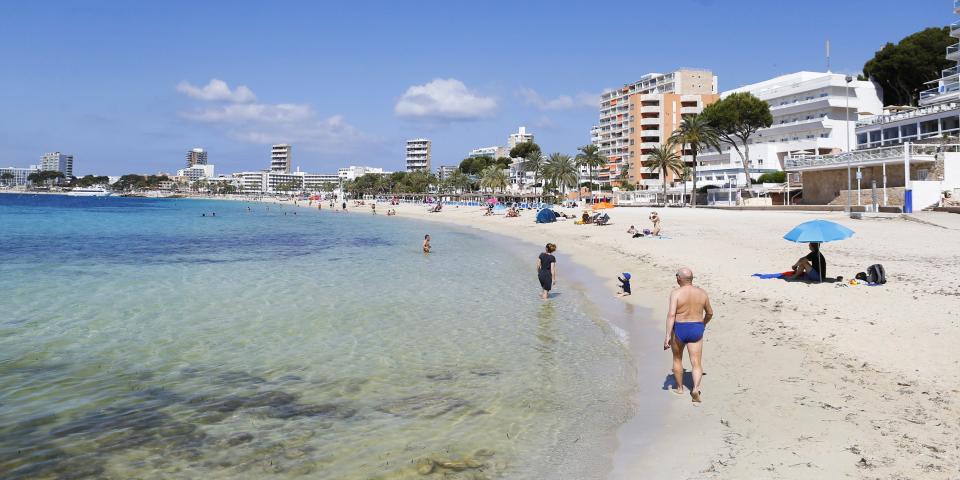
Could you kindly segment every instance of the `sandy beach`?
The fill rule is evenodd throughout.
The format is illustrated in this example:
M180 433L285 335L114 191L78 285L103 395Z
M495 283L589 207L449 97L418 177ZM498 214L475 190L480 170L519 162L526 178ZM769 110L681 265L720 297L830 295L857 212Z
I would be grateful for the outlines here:
M925 214L912 221L897 217L854 220L833 213L736 211L676 209L660 210L666 239L632 238L625 231L632 225L648 229L650 208L611 209L612 225L604 227L574 225L573 220L536 225L529 210L519 218L485 217L477 207L445 208L442 213L429 213L420 204L395 207L399 216L457 224L512 237L534 244L557 243L562 260L570 259L609 281L605 292L626 306L649 308L653 315L639 315L622 328L630 334L629 347L637 362L640 388L635 397L637 416L620 429L610 478L956 478L960 475L960 407L956 401L960 383L950 372L960 364L955 348L960 336L960 257L960 215ZM709 291L717 313L707 330L704 351L703 405L694 406L688 397L672 396L663 385L670 372L670 355L660 349L668 296L678 266L689 266L696 275L695 283ZM854 238L824 245L830 276L841 275L848 279L874 262L885 264L890 283L876 287L830 283L815 285L754 278L753 273L784 272L807 248L781 239L795 225L818 217L838 222L856 231ZM631 271L634 296L615 298L617 273ZM661 427L654 438L639 426L652 424ZM353 213L370 215L368 207L355 207ZM382 215L389 207L381 202L377 211ZM559 289L565 288L561 264ZM530 251L531 264L539 251Z

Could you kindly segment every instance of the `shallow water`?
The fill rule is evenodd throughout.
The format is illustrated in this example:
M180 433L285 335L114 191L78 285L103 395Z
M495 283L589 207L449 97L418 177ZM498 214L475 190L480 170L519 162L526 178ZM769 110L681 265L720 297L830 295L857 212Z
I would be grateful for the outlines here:
M373 215L364 210L346 214L239 202L0 195L0 291L4 292L0 317L0 471L10 478L107 477L262 478L445 478L547 478L603 457L603 438L629 414L630 365L616 335L600 321L583 295L568 289L547 303L539 300L533 266L536 251L522 258L493 239L453 228ZM432 234L435 253L425 256L418 250L424 233Z

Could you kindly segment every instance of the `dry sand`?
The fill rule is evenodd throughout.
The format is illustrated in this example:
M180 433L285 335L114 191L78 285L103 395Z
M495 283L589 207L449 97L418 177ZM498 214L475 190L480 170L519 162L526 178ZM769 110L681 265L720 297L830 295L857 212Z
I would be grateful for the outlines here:
M427 213L424 206L404 205L396 208L401 216L463 225L536 243L554 242L567 257L609 280L609 293L614 297L618 272L631 271L634 295L620 301L652 308L653 318L638 317L624 329L631 333L629 347L638 362L656 362L654 378L638 378L637 419L622 426L611 478L799 478L960 479L960 383L956 375L960 362L960 215L926 214L920 217L939 226L896 218L852 220L839 214L675 209L660 210L667 239L630 238L625 232L631 224L648 229L648 208L618 208L610 211L614 224L604 227L574 225L573 220L537 225L529 211L519 218L483 217L479 208L446 208L441 214ZM704 351L704 404L695 407L687 397L674 397L666 402L651 402L650 395L671 396L661 385L670 371L670 355L661 351L666 302L678 266L689 266L696 273L695 283L710 293L717 314L707 329ZM890 283L878 287L825 284L814 285L752 278L751 274L783 271L808 250L805 245L786 242L781 236L798 223L823 217L846 225L857 233L852 239L824 245L829 274L849 278L873 263L885 264ZM661 430L653 440L641 427L652 419ZM638 368L638 375L649 375L651 368ZM368 215L368 206L350 209ZM382 215L390 207L381 203L377 211ZM565 285L560 265L560 289ZM539 251L530 251L532 263Z

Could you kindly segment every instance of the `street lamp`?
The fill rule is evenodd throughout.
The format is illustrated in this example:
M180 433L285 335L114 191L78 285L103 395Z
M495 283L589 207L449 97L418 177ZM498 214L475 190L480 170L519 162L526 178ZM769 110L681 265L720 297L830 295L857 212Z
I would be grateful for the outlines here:
M850 109L849 105L850 95L850 84L853 80L853 77L849 75L845 77L846 87L846 116L845 131L847 150L847 178L848 182L847 197L847 206L846 211L848 214L852 212L852 205L851 192L852 188L851 175L851 160L850 137Z

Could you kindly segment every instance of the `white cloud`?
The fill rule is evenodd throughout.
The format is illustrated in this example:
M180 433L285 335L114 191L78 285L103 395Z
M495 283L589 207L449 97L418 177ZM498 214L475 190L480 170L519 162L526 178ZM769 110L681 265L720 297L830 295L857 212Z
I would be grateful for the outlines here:
M403 117L410 117L455 120L467 120L487 117L493 114L497 107L497 101L492 97L485 97L469 90L462 81L451 79L435 79L426 84L410 86L395 105L395 115Z
M239 86L231 92L224 81L214 80L201 90L189 85L185 88L183 81L176 89L192 98L206 101L223 100L238 102L224 105L205 106L182 112L181 116L187 119L212 125L220 128L230 137L240 141L264 145L275 143L293 143L302 148L334 153L358 152L377 141L348 123L339 114L322 119L309 104L285 103L272 104L266 103L238 103L251 101L256 98L251 90ZM217 82L224 87L213 85Z
M567 110L579 108L599 108L600 94L580 93L573 96L567 95L561 95L555 98L549 99L543 98L539 93L532 89L528 88L523 88L519 90L518 94L523 100L525 104L533 107L539 110Z
M225 101L237 103L246 103L255 101L256 98L254 94L248 87L241 85L231 90L226 82L218 79L211 79L206 86L200 87L193 85L186 81L181 81L176 87L177 91L195 99L207 101Z
M216 123L242 123L252 121L264 123L279 123L301 121L306 120L315 115L309 105L299 104L256 104L237 104L197 109L182 113L187 118L198 121Z

